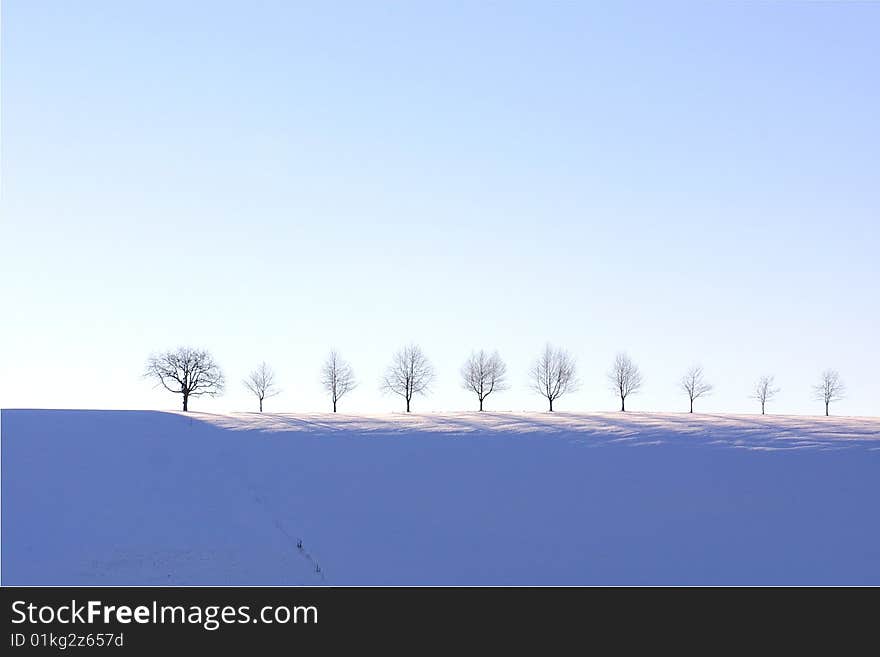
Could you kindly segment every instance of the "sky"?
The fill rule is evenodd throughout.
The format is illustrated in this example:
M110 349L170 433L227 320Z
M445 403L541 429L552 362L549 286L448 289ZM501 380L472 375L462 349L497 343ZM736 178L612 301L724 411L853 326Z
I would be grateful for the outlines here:
M318 382L321 363L331 347L352 364L360 385L339 404L344 413L384 413L403 410L402 402L379 391L381 376L394 351L412 341L421 346L438 373L430 395L413 403L414 411L473 410L477 402L460 387L459 367L474 348L498 349L508 366L511 389L487 399L488 410L542 411L545 402L529 389L527 371L547 340L576 357L581 388L555 404L562 411L613 411L618 406L605 377L616 352L626 351L641 368L645 386L626 403L633 411L686 411L687 399L676 383L691 365L701 364L715 390L695 410L716 413L757 411L750 391L759 375L774 374L781 391L767 410L778 413L821 413L810 389L824 368L837 368L849 392L831 411L841 415L877 415L880 410L880 258L880 3L212 2L7 0L2 4L0 182L0 407L177 409L180 400L141 377L149 354L186 344L211 350L229 382L222 398L192 400L191 409L211 412L257 409L241 381L261 360L275 367L283 393L266 403L266 411L324 411L330 405Z

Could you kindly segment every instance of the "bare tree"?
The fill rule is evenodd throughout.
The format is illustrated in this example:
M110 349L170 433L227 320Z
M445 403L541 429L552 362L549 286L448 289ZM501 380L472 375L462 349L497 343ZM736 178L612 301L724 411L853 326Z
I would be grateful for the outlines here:
M822 372L820 383L813 387L815 399L823 401L825 406L825 415L829 416L829 406L830 402L840 400L844 398L846 393L845 386L836 370L829 369Z
M337 412L337 403L342 396L356 387L356 382L354 377L353 370L350 364L340 358L334 349L328 356L322 368L321 384L331 397L333 412Z
M208 351L185 347L180 347L175 350L152 355L147 359L145 377L155 379L157 383L172 393L181 394L183 398L183 411L188 411L188 402L190 397L206 395L213 397L222 393L226 384L221 370Z
M278 395L281 391L276 385L275 378L275 374L271 367L263 361L243 382L245 387L259 399L259 411L263 413L263 400Z
M475 393L479 402L479 411L483 411L483 402L492 392L507 389L506 374L506 365L496 350L491 355L482 350L472 353L461 369L462 383L464 388Z
M410 344L396 353L383 378L382 389L387 392L402 396L406 401L406 412L410 412L411 399L417 394L422 395L426 394L434 378L434 369L418 345Z
M765 404L776 396L780 389L774 386L774 376L763 375L756 382L752 398L758 400L761 405L761 414L765 415Z
M554 347L548 343L530 371L531 387L549 401L549 411L552 412L554 401L568 392L578 389L579 383L576 378L576 366L574 358L565 350Z
M625 401L628 395L636 392L641 388L642 382L641 374L639 369L632 361L626 353L618 353L612 367L608 374L608 379L612 390L620 397L621 403L621 411L625 413Z
M682 388L688 395L690 402L690 413L693 413L693 401L710 393L714 386L705 381L702 368L694 365L681 380L680 384Z

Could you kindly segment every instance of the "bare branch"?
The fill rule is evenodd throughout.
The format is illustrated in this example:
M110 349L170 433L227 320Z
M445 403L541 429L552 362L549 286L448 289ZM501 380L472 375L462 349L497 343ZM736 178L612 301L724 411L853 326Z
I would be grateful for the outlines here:
M548 343L530 371L531 387L549 401L549 409L552 413L554 401L568 392L574 392L579 386L579 382L576 377L576 367L574 358L565 350L554 347Z
M476 394L479 404L479 410L483 411L483 401L493 392L507 389L506 372L506 365L496 350L491 355L482 350L472 353L461 369L462 386Z
M334 414L337 410L337 403L346 393L354 389L357 385L351 365L340 358L335 350L332 350L322 366L321 383L324 388L330 395Z
M427 393L434 378L434 369L418 345L410 344L396 353L384 376L381 387L383 391L403 397L406 402L406 412L410 412L410 404L414 395L423 395Z
M762 416L765 412L765 406L767 402L774 398L780 389L774 386L774 376L763 375L759 379L755 385L751 398L758 400L761 405L761 410Z
M260 412L263 412L263 401L268 398L278 395L281 391L275 384L275 374L271 367L263 361L243 382L244 386L253 394L258 398Z
M714 389L712 385L705 381L702 368L694 365L680 381L680 386L688 395L690 402L690 412L693 413L693 401L708 394Z
M626 353L619 353L616 357L611 369L607 375L610 385L611 390L615 392L619 397L621 401L621 412L625 411L625 400L629 395L637 392L642 387L642 377L639 369L633 362Z
M157 380L156 386L160 385L170 392L183 395L183 410L188 412L188 401L190 397L206 395L213 397L223 393L225 381L222 371L208 351L186 347L180 347L175 350L152 355L148 358L144 377Z
M823 402L825 406L825 415L829 416L829 406L832 401L838 401L846 397L846 388L837 371L832 369L828 369L822 372L820 383L813 386L814 398Z

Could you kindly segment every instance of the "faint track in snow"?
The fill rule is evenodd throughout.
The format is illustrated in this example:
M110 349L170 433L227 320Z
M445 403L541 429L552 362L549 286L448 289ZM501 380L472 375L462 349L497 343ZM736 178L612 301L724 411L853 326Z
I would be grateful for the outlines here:
M259 493L242 472L237 472L237 477L248 495L262 510L289 545L293 553L309 562L312 574L319 577L321 582L325 582L325 575L317 559L304 548L303 538L298 536L294 537L286 528L281 520L266 501L266 495Z

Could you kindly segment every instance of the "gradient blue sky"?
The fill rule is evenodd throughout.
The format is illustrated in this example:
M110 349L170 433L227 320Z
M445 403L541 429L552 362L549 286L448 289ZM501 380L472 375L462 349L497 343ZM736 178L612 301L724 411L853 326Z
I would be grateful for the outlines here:
M224 398L194 401L195 410L251 409L254 405L239 381L262 358L274 365L285 391L266 410L323 410L328 406L317 383L320 364L331 345L352 363L362 384L339 408L354 412L387 412L402 407L377 389L391 352L408 341L420 342L439 374L431 397L414 403L414 410L470 409L474 402L459 386L458 369L473 347L498 348L508 362L513 388L489 400L488 409L541 410L544 402L528 390L526 372L545 340L567 347L578 358L582 389L558 403L559 410L615 410L604 376L616 351L627 350L643 369L645 388L627 404L633 410L687 410L676 381L691 363L701 363L717 390L697 408L709 412L753 411L750 388L759 374L774 373L782 390L771 412L819 413L809 390L823 368L836 367L849 387L849 397L831 408L837 414L876 415L880 406L880 264L880 3L342 3L5 0L2 7L2 231L0 235L0 403L5 407L176 408L179 400L138 378L149 352L185 343L210 348L224 367L230 385Z

